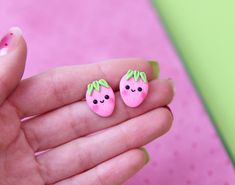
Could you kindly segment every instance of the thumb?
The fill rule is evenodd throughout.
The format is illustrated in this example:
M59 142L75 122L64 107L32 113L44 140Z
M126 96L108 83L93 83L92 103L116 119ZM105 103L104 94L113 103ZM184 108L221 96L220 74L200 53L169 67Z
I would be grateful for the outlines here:
M25 66L26 56L27 50L25 41L22 36L22 33L20 29L16 27L10 29L6 35L1 39L0 44L0 106L2 103L16 87L21 79L22 76L24 71Z

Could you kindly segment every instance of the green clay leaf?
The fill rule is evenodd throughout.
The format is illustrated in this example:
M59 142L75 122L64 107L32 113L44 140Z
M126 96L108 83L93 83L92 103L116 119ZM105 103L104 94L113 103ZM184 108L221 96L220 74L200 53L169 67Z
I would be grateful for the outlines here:
M139 78L140 74L140 72L135 70L134 73L134 78L136 82Z
M128 70L128 73L127 71L125 79L128 80L133 76L134 72L133 70Z
M94 88L92 83L89 83L87 87L87 89L89 96L91 96L93 89Z
M108 84L104 79L100 79L99 82L99 84L107 88L109 88L109 86Z
M97 81L95 81L92 83L95 89L99 92L100 88L99 82Z
M147 83L147 77L145 73L146 72L140 72L141 79L146 83Z

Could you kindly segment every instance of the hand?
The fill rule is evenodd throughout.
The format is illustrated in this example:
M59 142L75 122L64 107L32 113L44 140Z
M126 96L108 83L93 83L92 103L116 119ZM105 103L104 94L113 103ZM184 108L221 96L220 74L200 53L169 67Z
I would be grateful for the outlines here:
M121 184L142 168L148 161L147 153L141 147L167 132L171 126L173 118L171 113L165 106L170 103L173 97L173 88L170 80L153 80L152 69L150 64L144 60L134 59L113 60L96 64L57 68L21 81L24 69L26 54L26 44L19 30L11 29L12 34L7 47L3 45L3 40L0 45L0 52L4 56L0 56L0 173L0 185L43 185L47 184L62 185L110 185ZM121 99L118 90L119 81L121 77L128 69L137 69L145 72L151 81L149 94L143 104L137 108L127 108ZM113 115L107 118L100 117L90 111L84 99L87 83L102 78L106 79L116 92L116 106ZM35 155L35 152L45 151ZM7 51L2 52L3 48Z

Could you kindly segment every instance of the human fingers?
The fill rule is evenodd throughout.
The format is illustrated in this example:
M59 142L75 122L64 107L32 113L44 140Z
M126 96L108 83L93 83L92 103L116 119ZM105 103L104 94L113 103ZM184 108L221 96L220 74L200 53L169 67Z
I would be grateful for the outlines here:
M39 164L41 171L42 176L46 183L54 183L60 180L67 178L85 171L105 161L131 149L138 148L146 144L160 136L168 131L171 125L173 119L172 115L167 108L158 108L147 113L129 120L123 123L106 130L100 133L75 140L48 151L36 157Z
M155 80L150 82L149 94L143 104L135 109L125 106L118 92L114 94L116 94L116 107L114 112L111 117L107 118L102 118L91 112L87 105L85 101L80 101L70 105L68 105L56 110L34 118L25 121L22 125L25 134L28 139L28 141L34 150L38 151L47 149L52 148L82 136L87 135L100 130L110 127L127 120L145 113L149 111L158 107L164 106L170 103L173 98L173 88L171 80Z
M101 79L105 79L114 90L117 90L118 88L120 78L130 69L134 69L146 72L148 79L150 80L156 77L158 65L155 61L150 63L145 60L141 59L115 59L117 60L112 60L94 64L66 67L54 69L49 71L22 81L16 91L12 95L9 100L17 109L19 113L22 118L24 117L41 114L49 111L80 100L83 99L85 94L88 83L95 80Z
M100 164L97 166L85 172L66 179L54 184L55 185L71 185L75 184L90 185L115 185L124 183L125 181L131 177L136 173L142 168L145 166L149 159L148 154L145 149L133 149L129 151L128 151L113 158Z

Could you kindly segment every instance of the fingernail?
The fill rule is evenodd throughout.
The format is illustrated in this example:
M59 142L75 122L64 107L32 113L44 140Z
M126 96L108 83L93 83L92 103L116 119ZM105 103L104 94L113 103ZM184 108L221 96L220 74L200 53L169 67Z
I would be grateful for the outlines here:
M140 150L142 150L144 152L145 158L146 159L145 164L146 164L150 161L150 157L148 152L147 151L144 147L141 147Z
M21 32L20 28L16 27L12 27L5 36L1 39L0 44L0 56L3 56L7 54L15 48L19 40L19 36L22 34L22 30Z
M148 61L148 62L150 65L152 69L152 78L153 80L158 78L160 70L159 65L156 61L150 60L152 61Z
M168 78L168 80L170 83L173 89L173 92L175 96L176 90L174 81L170 78Z

